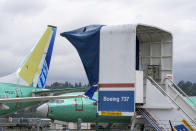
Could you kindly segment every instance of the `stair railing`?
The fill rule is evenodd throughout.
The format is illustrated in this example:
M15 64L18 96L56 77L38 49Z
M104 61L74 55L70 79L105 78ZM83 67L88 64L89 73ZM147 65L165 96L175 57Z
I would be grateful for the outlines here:
M170 79L166 78L168 81L169 79L169 83L170 81L172 85L177 91L178 89L179 94L180 93L188 99L193 105L193 107L196 107L196 103L193 101L192 100L182 89L178 86ZM170 87L171 87L171 86L170 85Z
M152 78L149 76L147 76L147 79L152 82L153 85L163 93L163 95L167 96L181 111L196 125L196 121L189 116L178 104L179 103L176 103L174 99L170 97L166 91ZM175 88L174 90L176 90ZM180 93L179 95L181 95Z

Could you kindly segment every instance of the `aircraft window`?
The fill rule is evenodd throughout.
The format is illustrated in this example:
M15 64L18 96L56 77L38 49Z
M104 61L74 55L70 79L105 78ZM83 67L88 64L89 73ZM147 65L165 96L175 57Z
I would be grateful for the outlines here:
M59 103L64 103L64 100L56 100L55 102L61 104Z
M48 102L53 103L55 102L55 100L51 100Z

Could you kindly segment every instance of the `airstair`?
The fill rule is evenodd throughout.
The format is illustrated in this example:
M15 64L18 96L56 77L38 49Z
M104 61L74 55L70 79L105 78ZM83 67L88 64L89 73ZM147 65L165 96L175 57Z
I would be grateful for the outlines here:
M167 78L165 81L165 89L161 86L154 80L150 77L147 77L146 90L146 104L137 109L139 113L143 115L146 120L157 130L171 130L172 125L176 130L180 129L185 130L196 130L196 109L195 107L196 103L195 103L171 80Z
M61 35L67 37L70 42L74 45L78 51L85 68L90 85L99 84L98 107L98 111L99 115L111 115L134 116L131 128L135 126L137 113L142 114L147 121L157 130L171 130L172 125L177 130L192 130L196 129L196 114L195 103L178 87L170 80L165 78L169 76L173 79L173 37L171 33L165 30L153 26L149 26L141 24L137 24L135 25L132 24L128 25L114 25L110 26L94 25L81 28L77 30L62 33ZM124 98L124 97L132 99L121 100L121 102L117 102L116 99ZM77 46L79 45L83 45L85 47ZM84 49L88 49L88 51L83 51ZM144 78L147 76L152 76L150 77ZM103 100L106 98L110 100ZM93 57L89 57L90 54ZM134 111L136 106L136 112Z

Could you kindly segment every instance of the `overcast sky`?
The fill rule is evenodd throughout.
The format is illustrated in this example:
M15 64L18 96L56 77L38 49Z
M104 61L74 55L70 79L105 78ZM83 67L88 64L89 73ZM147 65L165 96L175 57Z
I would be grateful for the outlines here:
M195 40L196 36L196 4L195 0L30 0L0 0L0 73L0 77L15 71L33 46L40 37L48 24L57 26L57 33L48 80L48 85L55 81L64 82L64 81L77 82L87 82L87 78L77 52L67 40L59 35L62 32L67 31L91 24L99 24L110 25L121 24L142 23L159 27L169 31L173 34L174 42L174 78L176 82L182 80L196 82L196 44Z

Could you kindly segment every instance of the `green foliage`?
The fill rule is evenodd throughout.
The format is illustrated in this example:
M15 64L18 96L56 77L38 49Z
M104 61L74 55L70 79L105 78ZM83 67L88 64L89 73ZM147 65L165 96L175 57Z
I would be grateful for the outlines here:
M72 84L72 83L66 81L65 83L54 82L54 83L49 86L46 86L47 89L58 89L71 88L75 88L87 86L89 85L85 84L80 83L82 82Z
M196 83L193 83L189 81L185 82L183 80L181 81L177 84L188 96L196 96Z

